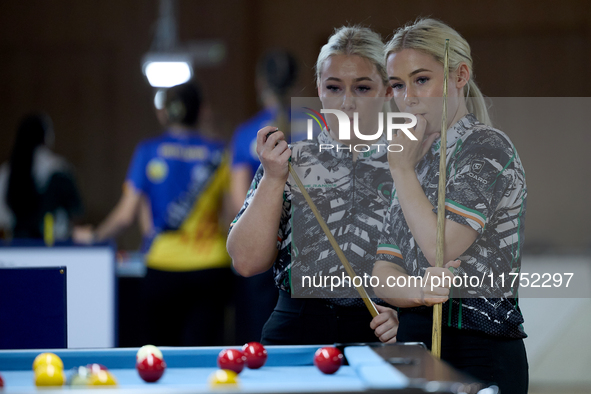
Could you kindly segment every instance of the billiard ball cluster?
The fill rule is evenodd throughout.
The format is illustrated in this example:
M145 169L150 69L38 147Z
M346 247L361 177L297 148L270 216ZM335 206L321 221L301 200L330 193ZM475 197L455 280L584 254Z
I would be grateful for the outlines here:
M161 351L156 346L150 345L145 345L139 349L136 355L136 369L143 380L150 383L154 383L160 379L166 370L166 365Z
M260 368L266 363L268 356L267 352L263 345L257 342L249 342L243 346L241 350L235 349L223 349L218 356L217 362L220 370L215 371L210 377L209 381L212 386L227 384L232 385L238 384L238 375L246 366L251 369L256 369ZM315 352L314 359L314 364L323 374L333 374L339 369L343 362L344 357L341 351L334 347L322 347Z
M67 382L69 386L117 386L117 381L113 374L103 365L94 363L83 366L80 366L73 368Z
M246 366L251 369L257 369L262 367L266 362L268 355L266 350L263 345L257 342L249 342L243 346L241 350L235 349L223 349L218 356L217 362L220 369L230 370L238 374L243 370L244 366Z
M266 363L268 355L266 350L263 345L257 342L249 342L243 346L241 350L235 349L225 349L220 352L217 359L217 363L220 370L216 371L210 376L209 381L211 386L224 385L234 385L238 384L238 379L237 375L243 370L245 366L250 369L256 369L260 368Z
M62 386L66 381L65 375L63 370L64 365L60 357L53 353L41 353L35 359L33 363L34 377L35 385L39 387L52 386ZM85 366L81 366L73 369L67 381L68 385L77 386L89 386L104 385L113 386L118 384L115 378L104 366L97 364L90 364Z
M79 366L73 369L68 379L67 384L72 387L89 386L117 386L117 381L114 375L103 365L94 363L95 364L89 364L85 366Z

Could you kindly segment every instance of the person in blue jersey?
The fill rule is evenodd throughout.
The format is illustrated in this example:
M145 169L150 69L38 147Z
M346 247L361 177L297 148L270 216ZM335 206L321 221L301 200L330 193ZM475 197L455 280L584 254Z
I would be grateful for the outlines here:
M232 201L236 212L241 208L254 175L260 165L260 161L256 149L257 132L264 127L277 123L282 115L290 106L288 94L297 79L297 62L288 52L281 50L276 50L266 53L257 64L256 79L256 86L258 98L264 108L251 118L239 125L234 134L231 144ZM304 138L303 134L294 137Z
M149 319L146 323L147 341L159 345L221 345L224 328L224 312L228 291L228 281L231 281L230 260L225 249L225 232L221 220L229 179L229 167L224 142L205 137L196 127L202 101L201 92L193 82L170 87L166 92L165 110L168 121L167 130L161 136L143 141L137 147L130 164L121 199L104 221L95 229L79 229L74 238L82 242L97 242L113 237L130 225L136 218L144 199L150 208L152 226L148 231L148 242L145 241L147 273L145 278L143 299Z
M242 124L236 129L231 145L232 162L231 167L231 193L234 212L238 212L242 206L253 177L260 165L260 161L256 149L257 132L264 127L287 120L290 115L285 115L289 109L288 94L297 79L297 63L293 56L283 50L272 50L262 56L257 65L255 82L259 101L264 108ZM236 326L241 328L236 333L236 342L241 343L259 339L264 325L272 312L277 301L278 292L273 280L272 269L250 278L238 277L236 281ZM299 134L291 137L297 139ZM304 127L296 130L303 131Z

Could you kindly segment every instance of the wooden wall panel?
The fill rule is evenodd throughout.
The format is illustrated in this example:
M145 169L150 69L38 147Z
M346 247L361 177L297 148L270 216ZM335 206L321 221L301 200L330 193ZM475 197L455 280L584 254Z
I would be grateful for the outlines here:
M550 97L591 96L591 80L586 76L591 68L591 2L564 0L474 2L466 0L445 2L376 0L372 1L345 0L333 1L314 0L286 1L260 0L179 0L179 33L181 41L221 38L227 46L228 56L220 66L196 70L215 113L217 133L228 139L235 126L257 110L253 77L257 58L268 48L281 47L291 50L301 62L302 69L296 94L302 96L315 95L313 68L319 49L336 26L359 23L370 26L387 38L397 27L420 16L438 17L460 31L472 45L477 80L485 94L495 97ZM8 158L19 116L33 109L44 109L53 117L57 135L56 151L65 156L76 166L86 208L85 221L96 223L107 214L117 200L133 149L140 140L160 133L152 107L152 91L140 71L140 58L150 47L158 10L157 0L54 0L0 1L0 162ZM591 187L565 175L566 180L561 186L570 203L546 225L547 208L554 197L536 195L528 213L528 241L537 242L550 238L557 227L564 233L556 246L585 249L591 242L587 225L569 219L585 201ZM516 135L514 139L525 161L531 190L542 190L549 180L537 171L540 153L550 148L550 140L528 135ZM585 150L590 141L585 129L572 132L572 151L561 151L556 168L566 168L570 157L580 157L579 166L590 166ZM139 238L133 230L119 240L122 248L136 248Z

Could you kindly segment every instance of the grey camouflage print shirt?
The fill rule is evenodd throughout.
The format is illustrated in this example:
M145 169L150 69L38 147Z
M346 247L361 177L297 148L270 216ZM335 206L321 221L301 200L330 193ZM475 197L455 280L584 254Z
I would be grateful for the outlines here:
M515 338L527 337L522 327L523 318L518 305L518 281L511 288L508 273L520 272L522 252L527 191L524 170L516 150L508 137L502 132L480 123L472 114L468 114L447 131L447 144L446 218L461 224L468 225L478 232L477 240L459 257L461 264L454 275L484 278L476 288L464 287L451 289L450 300L443 305L443 323L456 328L482 331L490 335ZM379 244L376 258L400 265L411 276L423 276L430 265L414 238L406 222L394 188L391 205L387 214L385 228ZM439 176L440 138L415 168L417 177L429 201L436 207ZM504 286L499 276L502 272L505 276ZM406 309L400 308L400 314Z
M386 139L381 140L369 147L367 152L360 153L356 161L352 161L352 153L323 130L315 139L296 142L291 146L292 152L291 163L355 272L357 276L370 275L374 266L377 243L382 231L384 218L389 204L392 181L387 160ZM365 307L353 286L342 286L337 288L302 286L302 275L314 278L316 283L324 277L339 277L346 276L345 270L305 200L290 175L285 187L283 197L283 207L277 239L278 254L273 267L275 282L278 288L300 297L324 298L330 303L346 307ZM261 164L255 175L244 204L233 223L240 218L250 203L263 176L263 168ZM338 145L340 149L323 150L319 152L320 144ZM376 303L387 305L381 300L373 298ZM369 293L373 295L371 288L366 288Z

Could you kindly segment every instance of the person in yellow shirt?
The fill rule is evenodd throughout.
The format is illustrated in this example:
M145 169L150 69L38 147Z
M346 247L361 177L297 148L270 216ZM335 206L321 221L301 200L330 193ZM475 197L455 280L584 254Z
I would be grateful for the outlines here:
M224 329L224 310L231 281L230 260L225 247L226 237L221 218L229 180L229 169L224 142L210 138L196 128L202 100L200 90L191 82L172 87L166 91L165 108L167 119L167 129L161 136L143 141L137 146L129 168L122 197L114 209L96 229L77 229L75 239L81 242L95 242L111 238L130 225L135 220L144 199L150 208L152 226L145 242L147 272L144 282L143 302L146 308L146 338L148 342L160 345L206 346L222 344Z

